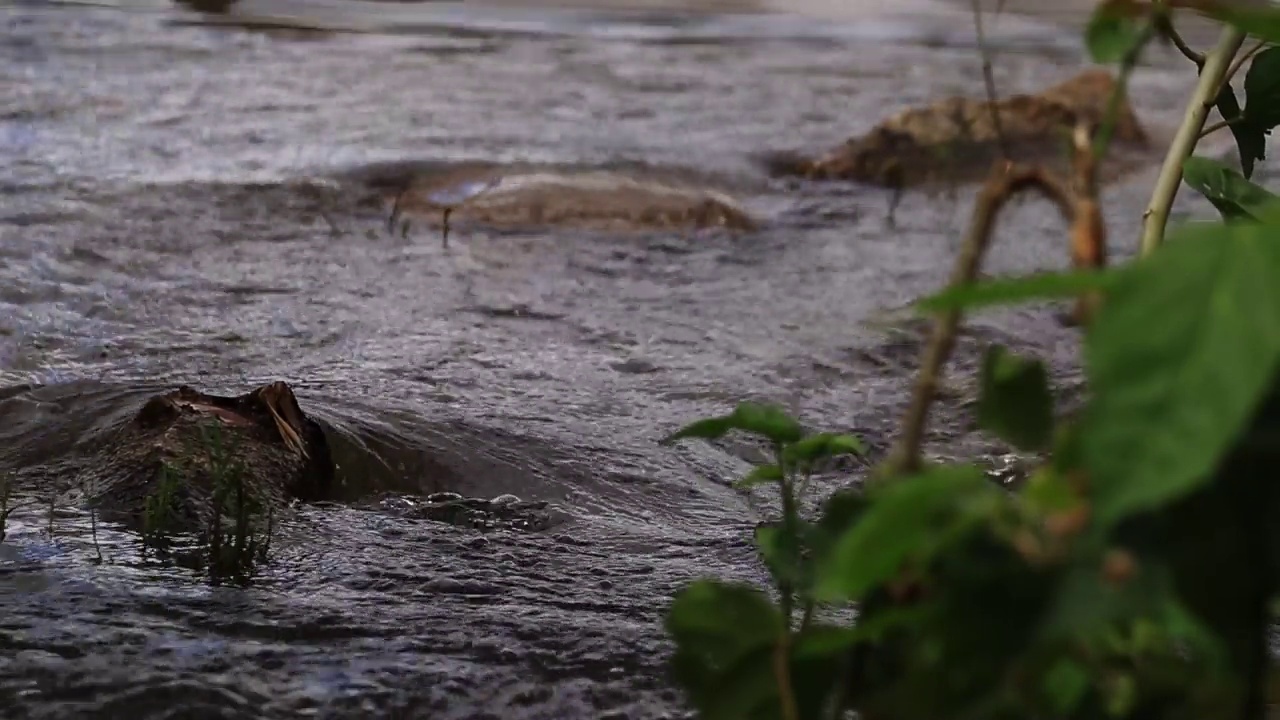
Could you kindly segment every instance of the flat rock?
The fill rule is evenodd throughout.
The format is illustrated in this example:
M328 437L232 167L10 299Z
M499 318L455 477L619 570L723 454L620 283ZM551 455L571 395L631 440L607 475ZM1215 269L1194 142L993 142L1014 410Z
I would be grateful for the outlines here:
M997 101L999 133L987 98L951 97L923 107L907 109L893 116L863 134L816 158L777 154L765 160L775 176L797 176L814 180L845 180L890 187L911 187L972 182L985 177L994 161L1002 155L1001 134L1012 160L1066 168L1070 131L1080 120L1096 126L1102 121L1116 81L1108 70L1089 69L1038 94L1017 94ZM1108 181L1156 159L1149 137L1126 98L1122 97L1108 157L1100 168L1100 179Z
M745 208L726 192L683 177L617 170L546 168L531 166L467 165L430 167L426 164L404 163L364 169L347 177L362 187L368 198L386 204L388 211L399 198L400 213L429 226L441 226L445 209L452 209L449 223L487 226L499 230L562 228L609 232L642 232L720 228L738 231L756 230L757 222Z

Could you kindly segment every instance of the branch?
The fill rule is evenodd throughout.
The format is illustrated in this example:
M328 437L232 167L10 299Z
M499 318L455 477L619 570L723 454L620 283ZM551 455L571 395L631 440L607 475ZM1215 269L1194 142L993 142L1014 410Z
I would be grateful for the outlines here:
M1220 130L1228 127L1235 122L1237 122L1239 118L1231 120L1221 120L1211 124L1204 128L1198 135L1198 139L1202 139Z
M774 650L773 657L773 669L779 692L783 720L799 720L799 712L791 681L790 664L790 638L789 631L779 641Z
M1182 169L1185 161L1193 152L1206 119L1226 76L1231 62L1244 40L1244 32L1228 24L1223 30L1216 46L1209 53L1185 113L1184 118L1170 146L1155 185L1151 199L1144 214L1141 241L1141 252L1144 257L1153 252L1163 240L1169 213L1182 179Z
M953 288L971 284L976 278L1000 210L1016 194L1027 189L1036 189L1056 203L1065 217L1073 219L1072 196L1066 185L1046 170L1039 167L1018 166L1006 161L998 161L978 196L970 225L953 269L949 285ZM929 412L942 379L943 369L952 352L962 314L960 310L950 310L940 314L934 326L930 340L924 351L913 397L904 419L900 438L881 469L881 478L918 471L920 464L920 453Z
M1071 199L1070 210L1063 209L1063 214L1071 225L1071 258L1074 269L1103 269L1107 262L1107 249L1105 225L1097 195L1097 176L1098 158L1092 150L1094 144L1086 125L1078 124L1073 135L1073 151ZM1096 313L1101 302L1101 296L1096 290L1080 296L1077 302L1071 319L1078 325L1088 325Z
M1190 47L1175 29L1170 18L1165 17L1160 24L1160 31L1186 58L1194 63L1198 69L1203 67L1205 60L1205 56Z

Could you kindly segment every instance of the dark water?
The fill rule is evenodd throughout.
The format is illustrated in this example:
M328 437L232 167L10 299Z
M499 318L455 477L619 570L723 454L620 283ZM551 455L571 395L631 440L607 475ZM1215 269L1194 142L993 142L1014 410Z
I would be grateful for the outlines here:
M918 344L885 336L866 319L936 288L946 274L972 195L906 197L891 226L886 192L859 187L794 185L766 179L756 159L766 150L827 148L902 106L981 89L979 59L958 28L950 45L934 30L880 37L876 25L733 17L624 22L593 13L500 16L442 2L428 21L378 6L381 33L271 34L193 24L200 17L159 3L95 8L23 1L0 11L0 388L0 471L65 462L158 390L185 383L213 392L239 392L281 378L328 428L353 502L302 509L308 541L285 546L250 589L219 588L140 556L129 535L99 526L100 564L83 514L30 507L15 514L0 552L0 707L5 718L210 717L661 718L686 712L663 676L662 615L674 591L696 575L764 579L747 538L773 502L727 487L756 451L744 442L664 449L656 441L682 423L748 398L781 401L814 426L860 433L881 454L904 403ZM430 228L388 236L384 209L353 202L339 180L374 162L511 163L656 174L730 193L760 221L759 231L601 233L570 229L456 227L447 251ZM991 340L1046 354L1065 383L1075 379L1076 336L1042 307L977 317L956 363L961 372ZM988 270L1001 273L1064 265L1067 245L1050 206L1027 200L1008 213ZM1073 74L1083 62L1071 35L1047 28L1008 39L995 73L1003 91L1032 90ZM541 526L459 527L404 511L411 498L377 503L383 491L546 501ZM1177 118L1190 73L1177 65L1139 71L1133 91L1141 115L1158 124ZM1148 185L1139 177L1108 194L1107 219L1120 256L1134 244ZM965 378L956 373L960 396L943 407L931 438L938 453L986 447L962 414ZM325 26L362 16L362 4L326 3ZM820 496L853 477L824 478Z

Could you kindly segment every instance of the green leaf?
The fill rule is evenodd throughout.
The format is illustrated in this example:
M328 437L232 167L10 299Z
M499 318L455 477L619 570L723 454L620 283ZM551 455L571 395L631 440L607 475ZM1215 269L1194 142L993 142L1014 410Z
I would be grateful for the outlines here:
M1181 227L1157 253L1134 265L1124 282L1115 285L1087 336L1084 355L1093 395L1080 430L1080 448L1092 476L1098 520L1105 526L1131 514L1168 503L1207 482L1215 465L1243 431L1271 383L1280 359L1280 229L1273 225L1241 224L1198 224Z
M759 590L747 585L702 580L693 582L678 593L667 616L667 629L678 644L698 653L711 665L722 668L730 665L752 649L773 643L783 631L783 621L780 612Z
M732 422L731 416L720 416L696 421L669 435L661 440L660 444L670 444L682 439L694 438L703 439L717 439L722 437L734 428Z
M1116 281L1126 268L1114 268L1106 270L1097 270L1037 273L1025 276L990 280L980 283L951 287L917 302L915 306L916 313L931 314L942 311L967 309L1075 297L1094 290L1104 290Z
M1022 450L1031 451L1044 449L1053 437L1053 399L1050 391L1047 371L1040 361L1010 353L1004 346L992 345L984 357L981 373L981 393L977 409L978 422L981 427Z
M786 447L783 452L783 459L789 465L809 464L819 460L844 455L865 455L865 447L859 439L850 435L827 433L817 433L806 437Z
M1226 650L1222 639L1182 604L1174 590L1170 590L1162 595L1158 616L1163 629L1168 636L1179 640L1186 649L1192 651L1204 659L1208 668L1215 671L1227 665Z
M1208 158L1192 156L1184 162L1184 180L1186 184L1202 194L1218 209L1225 219L1238 219L1261 220L1268 206L1275 206L1280 197L1251 182L1222 163Z
M1081 663L1069 658L1060 658L1046 674L1044 689L1058 715L1067 716L1072 715L1091 685L1091 679L1087 669Z
M900 478L878 487L870 505L861 517L836 543L817 580L816 595L825 600L860 600L865 593L897 574L907 562L927 562L935 553L989 515L1002 492L991 483L980 469L969 465L936 466L914 476Z
M762 593L749 586L703 580L692 583L678 594L667 616L667 629L677 645L672 661L673 674L703 718L729 719L777 717L777 690L771 666L774 645L785 628L780 612Z
M763 437L778 445L796 442L803 436L803 430L797 421L784 410L774 405L745 402L738 405L734 412L729 416L733 425L737 429Z
M781 524L757 526L754 534L755 540L766 566L776 580L782 580L790 583L794 586L798 584L803 574L798 551L798 539L789 538ZM796 588L802 591L806 588Z
M798 422L779 407L773 405L745 402L739 404L731 414L699 420L664 438L660 444L669 444L685 438L714 439L720 438L733 429L761 436L776 444L785 444L797 441L803 436L803 431Z
M1280 11L1266 3L1214 2L1202 3L1201 10L1211 17L1230 24L1257 38L1273 43L1280 43Z
M674 677L679 685L683 687L692 706L697 709L699 718L707 720L781 720L779 694L773 667L773 650L766 646L754 647L725 668L710 668L703 664L698 656L678 646L671 662Z
M1251 177L1256 162L1265 158L1266 134L1260 126L1246 121L1231 84L1224 82L1215 101L1215 106L1222 118L1230 122L1228 127L1236 141L1242 169L1245 178Z
M855 489L844 489L832 493L823 504L823 510L816 526L823 532L836 536L841 535L855 524L862 516L870 505L870 500L862 491Z
M763 464L755 467L744 477L733 483L733 487L739 489L748 489L757 485L781 482L784 478L783 470L777 465L773 464Z
M1111 678L1105 689L1105 704L1108 714L1113 717L1128 717L1136 705L1139 699L1139 690L1137 680L1131 672L1121 672Z
M813 624L794 639L794 657L798 659L819 658L836 654L846 650L859 642L879 640L889 630L918 623L924 614L922 607L881 607L872 617L860 616L854 626L834 626Z
M1244 116L1247 121L1258 126L1264 131L1268 131L1280 124L1280 47L1273 47L1262 51L1253 57L1244 82L1246 101Z
M1067 477L1050 465L1044 465L1031 474L1018 493L1028 508L1040 515L1046 515L1078 507L1083 501L1077 489L1073 487Z
M1116 10L1112 4L1104 2L1098 5L1085 30L1085 43L1093 63L1108 64L1121 62L1145 37L1145 23L1136 18L1128 16Z
M858 489L844 489L831 494L823 504L820 518L811 527L806 538L806 546L811 555L811 567L824 567L839 539L858 522L870 505L870 500Z
M843 651L866 637L864 633L860 633L855 626L835 626L815 624L809 627L794 640L795 656L800 659L812 657L829 656Z

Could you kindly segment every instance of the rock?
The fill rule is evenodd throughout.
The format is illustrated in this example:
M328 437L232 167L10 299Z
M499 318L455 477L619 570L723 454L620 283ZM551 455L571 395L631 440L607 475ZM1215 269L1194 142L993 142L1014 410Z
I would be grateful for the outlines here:
M610 170L541 168L532 166L469 165L433 168L424 164L403 163L363 169L350 176L389 209L398 196L400 214L413 216L415 222L440 228L445 210L451 208L450 223L480 225L502 230L560 228L622 233L719 228L748 232L757 228L756 220L735 200L726 193L687 180Z
M773 174L819 180L848 180L890 187L910 187L971 182L984 178L1002 151L987 99L952 97L924 107L909 109L894 115L868 132L815 159L776 155L766 160ZM1002 132L1013 160L1065 165L1071 129L1080 121L1099 125L1117 81L1106 69L1090 69L1037 95L1013 95L997 102ZM1149 137L1126 99L1122 98L1112 139L1113 158L1101 168L1100 177L1105 180L1125 171L1133 159L1124 157L1125 152L1136 151L1151 159Z
M227 13L231 7L238 0L174 0L175 3L181 5L189 7L199 12L220 14Z
M163 501L168 532L204 530L215 517L215 509L233 517L239 491L252 500L258 516L279 515L291 499L321 499L333 484L334 468L322 428L302 412L288 384L276 381L238 397L211 396L186 386L152 398L96 452L79 481L90 506L96 508L104 519L142 530L154 530L155 510Z

